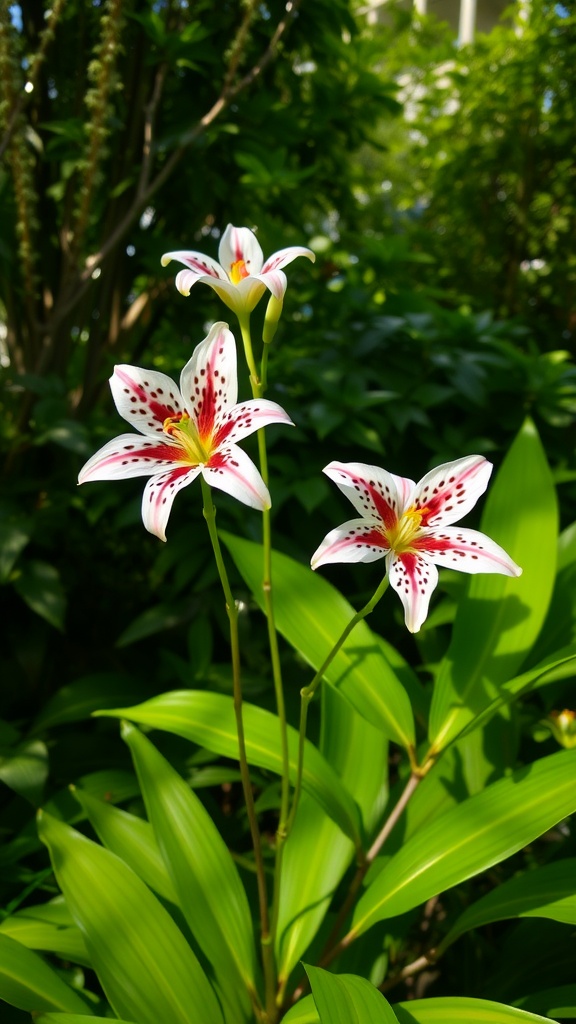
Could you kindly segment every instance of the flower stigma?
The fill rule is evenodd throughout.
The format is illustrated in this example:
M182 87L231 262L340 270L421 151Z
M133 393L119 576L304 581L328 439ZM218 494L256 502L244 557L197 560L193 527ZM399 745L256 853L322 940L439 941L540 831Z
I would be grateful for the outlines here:
M390 546L391 550L399 554L404 553L411 550L413 541L419 532L422 518L430 510L427 508L417 508L411 505L400 517L395 526L386 531L386 536Z
M251 275L247 268L246 263L243 259L239 259L231 264L230 273L230 279L232 283L236 285L240 283L240 281Z
M179 442L189 457L191 465L207 464L210 456L202 444L196 427L187 413L179 413L174 416L168 417L163 421L163 428L164 432Z

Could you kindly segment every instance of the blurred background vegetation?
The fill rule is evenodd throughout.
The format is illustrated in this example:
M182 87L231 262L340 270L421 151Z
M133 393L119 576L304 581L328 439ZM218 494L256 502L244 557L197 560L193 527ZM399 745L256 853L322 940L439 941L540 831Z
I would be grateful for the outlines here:
M187 300L173 288L174 265L161 269L163 252L190 247L217 256L218 238L228 222L256 228L265 255L292 243L312 246L318 262L291 265L285 312L271 352L269 397L286 406L298 428L287 436L270 432L276 546L306 562L328 529L341 521L344 505L320 472L330 459L373 462L416 480L432 465L477 451L498 463L527 414L537 423L559 488L563 527L576 520L574 333L576 329L576 15L571 7L539 0L509 10L491 33L458 50L450 26L389 3L376 20L355 0L218 0L23 0L19 6L0 0L0 347L1 381L0 594L3 642L0 651L0 776L3 802L0 898L7 906L42 880L34 863L33 808L45 793L65 804L62 786L85 775L99 793L129 765L112 725L85 723L90 710L185 686L230 689L224 620L196 487L183 492L174 508L165 547L142 530L140 480L76 489L77 472L90 453L122 429L106 383L115 362L129 362L177 375L211 322L228 316L211 290L198 287ZM261 622L240 582L248 696L271 701ZM418 639L422 660L433 662L445 647L453 602L447 600ZM258 539L259 517L218 494L219 525ZM384 601L374 624L411 656L418 652L401 627L400 610ZM344 566L331 575L353 603L374 589L361 568ZM284 652L290 707L296 706L303 666ZM199 786L214 778L201 761L186 768ZM445 591L453 599L461 582L446 576ZM241 397L249 396L246 373L241 372Z

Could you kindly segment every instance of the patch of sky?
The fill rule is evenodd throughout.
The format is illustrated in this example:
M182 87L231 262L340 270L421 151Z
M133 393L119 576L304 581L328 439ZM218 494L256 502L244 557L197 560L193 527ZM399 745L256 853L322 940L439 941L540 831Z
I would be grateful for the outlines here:
M23 27L22 10L19 4L14 4L9 7L9 14L11 22L14 27L18 32L22 32Z

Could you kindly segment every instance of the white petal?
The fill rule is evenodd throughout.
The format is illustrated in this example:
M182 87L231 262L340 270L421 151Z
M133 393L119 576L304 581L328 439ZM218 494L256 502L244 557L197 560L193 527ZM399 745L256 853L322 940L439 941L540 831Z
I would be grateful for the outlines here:
M513 576L519 576L522 570L497 543L481 532L469 529L461 529L457 527L445 527L427 531L424 536L416 538L415 544L420 552L434 562L442 566L470 573L497 573Z
M254 233L246 227L235 227L229 224L222 237L219 246L219 260L229 277L233 264L241 260L245 263L246 271L252 275L259 274L262 267L263 253Z
M243 278L237 285L233 286L236 290L236 302L235 311L252 312L255 307L266 290L266 284L259 275Z
M170 261L175 260L181 263L189 269L195 276L199 278L207 276L226 281L227 276L222 266L215 260L205 254L193 251L175 251L164 254L161 259L162 266L167 266Z
M235 406L228 413L224 420L217 428L213 439L215 447L219 447L222 443L235 443L262 427L275 423L293 425L289 416L277 403L267 400L249 400Z
M180 466L157 475L149 480L144 490L142 505L142 516L144 525L148 531L155 535L162 541L166 541L165 530L174 499L178 491L192 482L200 473L201 467Z
M372 562L386 555L389 550L389 545L381 529L381 519L356 519L347 522L328 533L311 558L311 563L313 570L324 564L346 562Z
M324 468L323 472L333 480L363 517L379 519L388 528L393 527L403 507L395 478L388 472L375 466L358 463L341 463L334 461Z
M440 466L426 474L416 486L414 501L416 507L428 508L421 521L422 527L449 525L463 518L474 506L479 497L486 489L493 466L482 456L472 455Z
M164 438L163 425L165 419L184 411L184 405L178 388L174 381L166 375L157 371L148 370L125 364L115 366L113 375L110 379L110 386L118 412L129 424L149 436L154 437L159 434Z
M188 296L192 287L198 283L205 283L214 289L221 297L224 295L229 297L223 300L229 304L236 295L236 286L231 284L226 277L218 278L205 274L200 275L193 271L186 269L178 272L175 279L175 285L178 291L184 296Z
M229 408L235 406L237 398L237 361L235 340L226 323L218 322L212 326L207 336L195 349L190 359L182 371L180 383L184 402L188 411L196 423L201 440L211 440L215 429L215 425L224 419Z
M161 472L175 463L181 464L185 454L180 447L167 438L162 442L135 434L123 434L109 441L86 462L79 474L78 483L82 484L88 481L121 479L151 475Z
M224 491L248 506L262 510L270 508L271 502L268 490L257 468L249 457L235 444L222 449L210 459L210 463L202 468L203 477L209 485Z
M290 263L299 256L304 256L314 262L316 258L314 253L311 249L300 246L291 246L278 251L266 259L261 269L262 274L282 268Z
M435 565L411 552L406 552L399 555L394 554L388 555L388 570L391 587L397 592L403 604L405 612L405 624L412 633L418 632L427 615L431 595L438 582L438 572Z
M278 300L282 302L287 288L287 279L285 274L280 270L266 272L262 272L257 278L272 294Z

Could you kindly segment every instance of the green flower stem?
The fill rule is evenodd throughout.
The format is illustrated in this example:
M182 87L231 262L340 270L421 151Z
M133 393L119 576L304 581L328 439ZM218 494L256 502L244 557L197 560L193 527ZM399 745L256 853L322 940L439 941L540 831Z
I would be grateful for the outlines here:
M263 510L263 591L277 712L280 724L280 736L282 763L281 794L280 814L276 835L276 856L271 924L271 936L274 941L278 917L280 894L282 861L284 844L289 834L288 821L290 793L289 770L289 753L287 727L281 667L273 603L271 525L270 510ZM255 368L250 331L249 317L239 317L240 325L246 358L249 369L253 398L258 399L263 396L267 364L263 355L262 364L262 374L259 378ZM264 429L257 431L260 471L267 487L269 482L266 442ZM267 353L266 345L263 353Z
M262 954L266 991L266 1005L273 1007L274 999L275 974L273 956L273 946L271 942L266 883L261 841L251 785L246 750L242 711L242 700L240 650L238 630L238 612L231 590L219 542L215 520L216 512L212 499L210 488L201 475L201 482L204 505L203 513L207 524L226 604L226 609L229 620L233 675L233 695L239 751L239 760L243 791L250 828L255 858L260 913Z
M343 631L310 684L301 690L301 706L297 774L294 795L287 828L289 832L293 824L296 813L301 791L308 707L326 671L350 634L358 623L368 616L376 606L388 588L389 578L385 575L372 597L362 609L356 612Z

